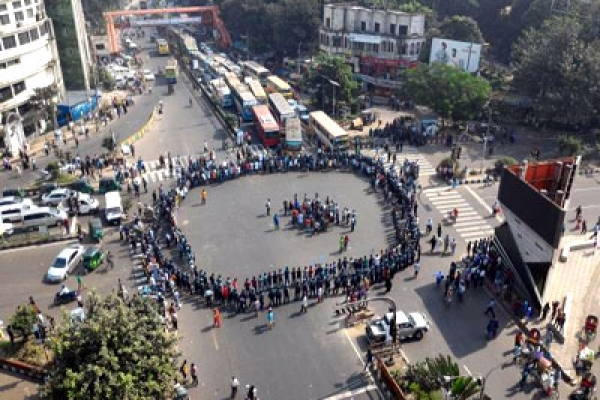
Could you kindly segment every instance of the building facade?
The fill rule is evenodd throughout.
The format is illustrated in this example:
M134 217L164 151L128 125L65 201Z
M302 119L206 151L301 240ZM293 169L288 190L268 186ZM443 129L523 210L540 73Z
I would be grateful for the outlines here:
M371 9L349 4L325 4L323 22L320 28L320 49L330 54L344 56L353 67L354 73L364 82L372 86L392 89L399 87L398 77L401 69L415 66L425 42L425 36L424 32L425 14L415 14L379 9Z
M2 118L0 140L3 144L14 152L17 147L22 147L24 142L23 134L35 131L35 123L26 125L24 131L22 126L17 128L13 127L23 122L22 118L30 111L29 99L35 94L35 89L56 85L60 93L65 93L51 21L46 14L43 0L0 0L0 113ZM12 128L8 129L9 124Z
M89 90L93 82L93 72L94 64L92 54L90 47L90 41L87 33L81 0L51 0L46 6L48 15L52 20L56 37L60 58L60 63L64 76L68 77L65 82L65 86L67 90Z

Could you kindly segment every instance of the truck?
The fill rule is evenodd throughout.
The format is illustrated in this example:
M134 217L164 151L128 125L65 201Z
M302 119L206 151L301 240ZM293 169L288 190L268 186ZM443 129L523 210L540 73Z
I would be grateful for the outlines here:
M167 61L167 66L166 64L164 75L167 83L170 84L176 84L179 72L177 61L178 60L172 59L171 59Z

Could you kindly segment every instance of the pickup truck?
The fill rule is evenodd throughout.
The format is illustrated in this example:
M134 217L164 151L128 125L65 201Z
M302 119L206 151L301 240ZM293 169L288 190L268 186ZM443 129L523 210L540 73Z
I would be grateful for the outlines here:
M426 316L422 313L418 312L406 313L402 311L396 311L396 320L398 337L400 340L411 339L421 340L429 329L429 322ZM366 334L369 344L377 344L385 342L393 315L390 311L382 317L377 318L371 321L366 327Z

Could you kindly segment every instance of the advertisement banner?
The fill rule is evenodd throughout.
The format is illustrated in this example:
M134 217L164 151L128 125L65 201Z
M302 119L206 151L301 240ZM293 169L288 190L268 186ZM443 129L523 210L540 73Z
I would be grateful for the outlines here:
M445 64L459 68L464 71L474 73L478 71L480 62L482 45L477 43L463 42L439 38L433 38L432 43L430 57L430 65L437 63Z

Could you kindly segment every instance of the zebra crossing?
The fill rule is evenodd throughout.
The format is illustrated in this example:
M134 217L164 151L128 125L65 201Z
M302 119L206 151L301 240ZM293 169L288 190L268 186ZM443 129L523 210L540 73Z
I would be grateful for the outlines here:
M146 171L140 175L149 182L158 182L171 179L181 178L182 168L187 168L189 162L187 157L180 156L182 157L172 157L174 169L171 171L166 164L165 168L161 168L159 160L145 161L144 164Z
M419 177L428 177L436 174L435 168L430 163L415 147L404 145L401 153L397 153L397 158L395 168L397 172L402 163L407 159L411 162L417 162L419 166ZM392 164L392 161L388 162L387 159L387 154L381 149L369 149L367 150L363 150L362 154L368 157L375 158L380 158L383 162L385 168L389 168Z
M445 218L455 207L458 211L458 219L452 226L460 237L467 241L472 241L491 236L495 229L466 201L458 191L449 187L442 187L440 188L434 188L424 189L423 193L431 205L437 209Z

